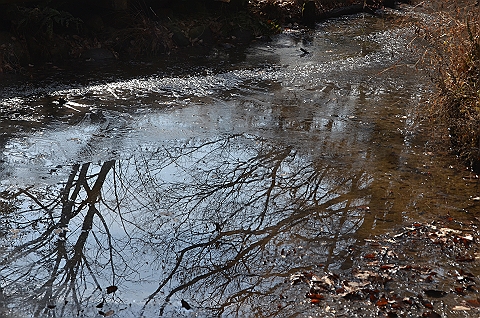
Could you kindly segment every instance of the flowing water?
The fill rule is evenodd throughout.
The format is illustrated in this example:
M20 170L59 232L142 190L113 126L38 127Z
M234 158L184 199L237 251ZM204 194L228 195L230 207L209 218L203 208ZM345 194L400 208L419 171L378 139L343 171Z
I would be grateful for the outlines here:
M397 230L401 225L447 215L466 220L478 210L476 183L461 178L470 173L457 167L453 157L430 146L435 140L423 127L418 112L432 88L429 79L415 65L417 59L408 46L414 35L414 28L386 17L364 15L325 22L312 31L288 30L267 42L236 49L216 49L205 55L175 56L147 63L121 65L83 64L74 73L57 68L32 73L31 80L2 79L1 97L0 230L0 306L5 317L90 317L99 316L134 317L178 316L193 317L289 317L328 316L328 308L309 305L305 300L305 288L290 285L290 276L305 271L343 272L352 268L357 249L369 238Z

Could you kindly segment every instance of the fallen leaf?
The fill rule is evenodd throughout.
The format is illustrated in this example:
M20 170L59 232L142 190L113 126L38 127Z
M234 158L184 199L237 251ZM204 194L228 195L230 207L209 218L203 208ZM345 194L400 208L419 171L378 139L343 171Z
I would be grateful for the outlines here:
M111 316L114 314L114 310L110 310L104 313L105 318L106 317Z
M452 310L457 311L463 310L464 311L468 311L472 309L470 307L462 306L454 306L452 309Z
M407 304L409 305L413 305L414 302L413 302L412 298L408 297L404 297L402 301Z
M364 257L367 259L374 259L376 258L376 254L374 253L368 253L370 254L366 254Z
M381 265L380 268L382 270L387 270L395 268L396 265L392 264L383 264L385 265Z
M395 302L391 304L392 309L398 309L402 307L403 307L401 302L395 301Z
M422 315L422 317L431 318L441 318L441 317L438 313L434 312L424 312Z
M433 309L433 307L432 303L431 303L428 301L422 301L422 303L425 307L429 309Z
M461 239L469 242L473 242L474 240L473 236L469 234L467 235L462 237L462 236L460 237Z
M434 280L432 275L429 275L429 276L425 278L425 281L428 283L434 282L432 281Z
M321 287L327 290L332 289L335 287L335 280L339 278L333 274L328 274L330 275L326 275L319 278L317 277L315 281L311 280L316 284L315 286L321 285Z
M339 288L335 290L336 294L344 294L346 292L345 288L341 287L342 288Z
M305 279L305 276L302 274L294 274L290 276L290 280L292 285L297 284L301 282Z
M478 298L476 299L472 299L466 300L466 302L469 306L474 307L480 307L480 302Z
M387 256L391 257L392 258L398 258L398 256L394 251L390 250L387 252Z
M117 291L118 289L118 287L116 286L108 286L106 289L107 294L113 293Z
M186 310L190 310L191 308L191 307L185 300L181 299L181 303L182 307L186 309Z
M468 291L473 292L478 292L478 291L475 285L473 284L469 285L466 287L467 292Z
M336 294L347 299L359 299L363 297L363 296L359 298L359 293L360 291L365 292L369 292L364 290L364 287L371 284L369 281L357 282L347 281L343 281L343 287L337 288L336 290Z
M458 294L462 295L466 294L464 292L464 288L462 287L455 287L455 292Z
M318 304L322 301L320 299L312 298L311 300L311 304Z
M303 272L302 274L305 278L309 280L312 279L312 278L314 274L311 272Z
M388 304L388 300L384 297L383 297L376 302L376 306L380 307L385 306Z
M460 235L462 232L460 230L456 230L449 228L441 228L435 233L440 237L444 237L448 235L455 234Z
M314 274L312 274L311 277L311 281L314 282L321 282L322 280L322 278Z
M306 297L312 299L316 299L320 300L325 298L324 297L322 294L314 293L307 293Z
M360 271L354 274L355 277L362 280L367 280L372 276L370 275L374 275L374 273L369 271Z

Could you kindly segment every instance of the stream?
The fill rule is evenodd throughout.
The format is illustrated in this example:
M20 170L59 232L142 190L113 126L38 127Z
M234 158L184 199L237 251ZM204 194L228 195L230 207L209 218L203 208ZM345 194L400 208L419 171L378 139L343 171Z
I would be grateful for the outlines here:
M420 69L411 47L415 32L411 25L398 23L396 16L359 15L322 22L313 30L287 29L269 42L258 42L244 48L216 48L207 54L181 53L143 63L108 63L89 61L68 70L56 64L32 73L30 79L3 76L0 80L0 316L9 318L20 317L368 317L377 316L378 306L357 305L354 316L343 302L317 306L305 298L308 286L292 284L292 276L301 273L344 273L352 270L367 241L415 222L427 222L442 215L467 223L479 209L477 181L445 148L437 147L438 137L422 122L421 110L433 88L427 74ZM434 309L447 316L457 317L444 307ZM459 317L477 316L466 311L455 313ZM429 255L418 256L418 262L429 262ZM479 270L472 264L470 269L476 276Z

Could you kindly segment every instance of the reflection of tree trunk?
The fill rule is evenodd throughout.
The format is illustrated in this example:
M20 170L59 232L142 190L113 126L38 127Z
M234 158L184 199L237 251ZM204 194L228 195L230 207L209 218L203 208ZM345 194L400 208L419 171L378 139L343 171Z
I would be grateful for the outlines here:
M47 239L54 230L59 231L59 236L56 249L52 251L50 255L56 254L55 263L51 271L50 278L41 286L36 291L37 296L43 294L42 299L38 301L38 306L35 315L38 317L47 305L55 302L58 297L64 292L65 296L71 294L78 307L81 302L77 299L76 290L76 284L82 259L85 260L83 252L94 221L94 216L99 213L94 204L98 201L102 187L110 170L114 165L115 161L107 161L102 166L95 182L92 188L89 187L87 173L91 163L86 163L82 165L77 164L73 165L70 175L61 195L62 210L59 221L57 225L53 225L47 229L48 235L44 236ZM66 241L67 228L71 220L81 212L88 204L88 209L83 221L82 230L73 248L73 256L69 259L71 252L67 250ZM74 211L75 204L83 187L88 196L79 203ZM55 283L62 272L66 272L65 273L55 287ZM63 268L60 267L63 262L66 262ZM49 259L45 259L46 265ZM28 246L28 243L23 246Z

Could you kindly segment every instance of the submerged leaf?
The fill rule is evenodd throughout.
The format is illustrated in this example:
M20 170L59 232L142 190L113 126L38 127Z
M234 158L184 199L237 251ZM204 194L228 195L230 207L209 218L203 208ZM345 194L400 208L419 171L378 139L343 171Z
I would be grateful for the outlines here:
M108 294L113 293L117 291L118 289L118 287L116 286L110 286L106 288L107 295Z
M318 304L322 301L320 299L312 298L311 300L311 304Z
M186 310L190 310L191 308L191 307L186 301L182 299L181 301L182 307L186 309Z
M324 297L322 294L314 293L307 293L306 297L312 299L316 299L320 300L325 298Z
M422 303L425 307L429 309L433 309L433 304L428 301L422 301Z
M466 300L466 302L469 306L474 307L480 307L480 302L478 298L476 299L472 299Z
M383 297L377 301L376 304L379 307L386 306L388 304L388 300L384 297Z

